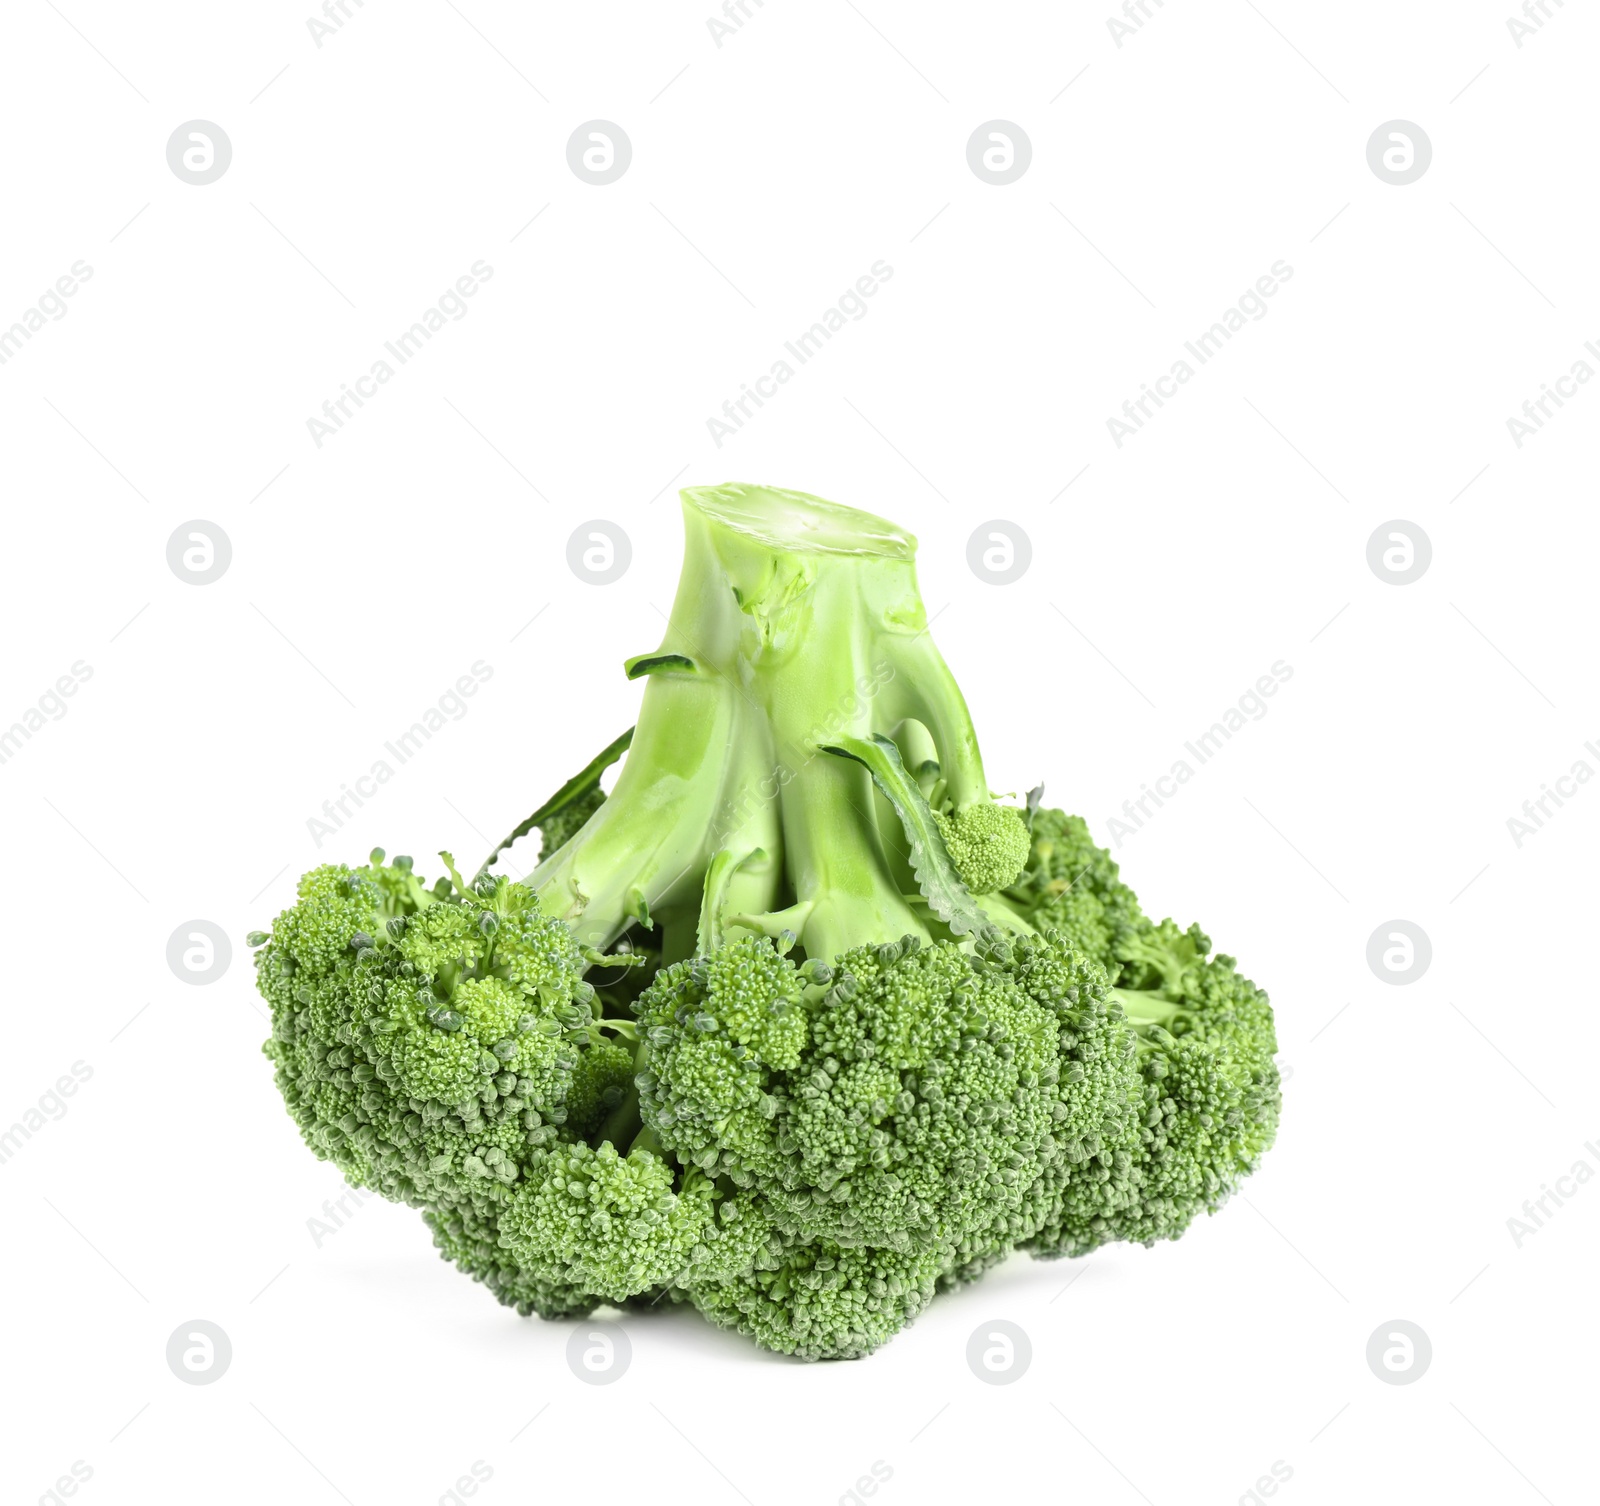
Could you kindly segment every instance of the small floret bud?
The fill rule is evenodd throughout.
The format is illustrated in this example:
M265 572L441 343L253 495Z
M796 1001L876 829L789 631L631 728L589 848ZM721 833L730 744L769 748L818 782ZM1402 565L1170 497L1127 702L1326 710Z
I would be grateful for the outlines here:
M264 944L269 938L268 933L253 929L246 937L247 945L253 948Z
M374 847L369 854L369 863L374 867L383 865L385 857L385 851L380 847Z
M349 946L354 950L359 951L372 948L374 944L372 937L364 932L358 932L350 937Z

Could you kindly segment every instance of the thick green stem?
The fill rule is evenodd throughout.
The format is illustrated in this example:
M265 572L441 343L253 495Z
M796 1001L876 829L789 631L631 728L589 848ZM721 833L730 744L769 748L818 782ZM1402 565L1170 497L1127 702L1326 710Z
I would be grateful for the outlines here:
M1138 990L1127 990L1113 987L1109 992L1122 1006L1130 1021L1137 1027L1161 1026L1167 1028L1188 1007L1182 1003L1169 1000L1154 992Z
M864 767L822 755L803 765L787 788L784 802L785 832L795 890L812 903L797 931L808 955L830 961L851 946L893 940L909 933L926 942L931 934L902 896L892 877L873 816L874 787Z
M609 1142L622 1154L626 1155L642 1127L638 1095L636 1091L630 1090L628 1094L607 1118L593 1139L596 1146Z
M596 1147L609 1141L621 1154L627 1154L631 1147L639 1142L643 1131L637 1086L630 1085L625 1097L608 1116L591 1140ZM638 1040L634 1053L634 1069L636 1074L644 1070L649 1056L648 1041ZM652 1135L652 1143L645 1147L659 1151L659 1145L654 1143Z
M762 915L792 906L807 954L829 958L850 946L931 933L902 895L901 875L884 851L878 799L866 769L819 751L841 735L867 738L913 716L926 730L956 805L988 797L968 711L929 634L914 570L915 539L880 519L797 493L730 485L683 492L686 539L682 577L662 645L630 662L648 681L637 728L614 792L583 828L532 877L542 899L591 945L605 947L644 911L698 924L703 948L729 923L765 930Z
M901 716L915 719L928 729L937 752L944 796L957 810L991 798L971 717L959 687L925 627L899 648L895 683L890 695Z
M721 789L721 768L728 746L740 735L736 705L724 686L692 674L669 673L652 679L647 686L638 726L614 791L579 833L536 870L531 880L546 908L571 923L580 940L599 949L608 946L632 920L636 889L651 911L658 910L679 883L696 892L705 859L705 839Z

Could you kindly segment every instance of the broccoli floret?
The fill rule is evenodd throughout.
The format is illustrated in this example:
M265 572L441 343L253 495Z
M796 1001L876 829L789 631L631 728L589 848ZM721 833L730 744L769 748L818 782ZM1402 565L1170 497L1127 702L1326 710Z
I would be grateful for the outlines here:
M1094 843L1082 818L1044 807L1033 814L1031 850L1024 870L1004 892L1034 927L1057 929L1074 945L1104 965L1114 983L1119 982L1122 959L1117 948L1123 937L1147 923L1135 894L1120 879L1118 867L1108 852Z
M567 1115L565 1127L576 1136L585 1136L627 1104L635 1078L635 1053L631 1046L615 1040L598 1040L580 1053L565 1100Z
M587 821L605 800L605 794L597 783L568 805L556 812L539 825L542 841L539 858L541 862L565 844Z
M555 1282L574 1281L588 1291L615 1303L667 1282L686 1269L690 1254L716 1210L709 1182L691 1174L680 1191L675 1191L673 1169L660 1156L638 1147L624 1157L607 1141L596 1150L580 1142L536 1153L525 1166L523 1180L500 1222L500 1243L529 1275Z
M975 1280L1017 1250L1045 1259L1180 1235L1201 1211L1216 1212L1274 1139L1280 1098L1268 1000L1198 928L1151 922L1081 819L1029 802L1026 814L991 797L966 703L928 634L910 536L885 521L792 492L733 486L684 492L687 557L663 645L626 665L646 685L639 720L515 829L467 884L444 853L448 876L427 888L407 858L314 869L270 932L252 934L278 1086L309 1147L355 1183L422 1210L439 1251L512 1308L548 1318L683 1302L773 1350L807 1359L862 1357L894 1335L941 1290ZM544 847L525 884L492 873L499 852L537 827ZM627 755L609 798L599 779Z
M323 867L301 881L299 903L281 916L256 956L259 986L273 1009L273 1033L264 1050L276 1065L279 1087L313 1152L336 1163L352 1183L433 1212L439 1246L466 1268L540 1309L571 1304L523 1295L512 1275L491 1276L508 1263L483 1253L499 1241L498 1222L529 1162L566 1138L569 1118L581 1131L623 1099L632 1083L632 1051L610 1037L635 1034L630 1023L597 1020L595 990L582 976L589 963L565 924L541 913L532 891L496 877L456 893L429 891L413 876L409 858L386 865L377 851L366 868Z
M984 802L947 813L935 812L935 820L950 856L970 892L975 895L989 894L1011 886L1022 872L1030 854L1030 835L1019 810Z
M1267 995L1237 973L1234 958L1221 955L1185 964L1178 983L1149 991L1115 990L1139 1037L1138 1053L1145 1082L1146 1130L1138 1160L1146 1193L1160 1203L1160 1213L1121 1237L1148 1240L1175 1237L1199 1211L1215 1212L1274 1141L1281 1101L1273 1017ZM1185 936L1206 943L1196 927Z
M780 1244L763 1252L748 1271L728 1280L696 1283L689 1293L698 1310L718 1325L739 1330L771 1350L805 1359L852 1359L869 1354L915 1317L931 1301L944 1260L938 1249L901 1251L814 1243Z
M925 947L911 936L898 943L853 949L837 958L829 987L810 986L809 1040L778 1062L741 1046L733 1023L750 1004L700 961L665 971L639 1002L650 1062L640 1081L643 1121L678 1159L760 1193L785 1232L841 1246L873 1245L903 1250L948 1246L982 1233L1011 1241L1037 1180L1067 1156L1080 1123L1062 1118L1058 1042L1064 995L1040 986L1048 941L986 942L974 953L944 941ZM804 975L762 940L774 985L767 994L789 1016ZM1087 1091L1075 1098L1068 1112L1097 1112ZM1059 977L1074 971L1074 959L1058 958ZM1095 968L1092 983L1104 992L1104 974Z

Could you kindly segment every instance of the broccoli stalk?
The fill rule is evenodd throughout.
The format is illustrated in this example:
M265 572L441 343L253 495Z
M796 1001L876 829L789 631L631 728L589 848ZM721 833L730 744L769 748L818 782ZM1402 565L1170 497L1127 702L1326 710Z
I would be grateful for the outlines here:
M1017 878L1029 848L1020 814L992 803L971 718L957 684L932 641L915 574L915 539L884 520L795 492L727 485L683 492L686 544L681 582L660 649L629 662L629 673L648 680L631 748L611 797L530 879L545 911L569 921L583 942L603 950L633 926L656 932L667 963L690 955L704 939L793 931L807 956L829 960L852 947L909 935L923 942L949 937L953 929L927 904L914 875L921 854L891 802L874 794L875 773L843 747L894 731L899 747L914 749L919 772L936 760L939 798L935 863L950 863L976 892L1000 888Z

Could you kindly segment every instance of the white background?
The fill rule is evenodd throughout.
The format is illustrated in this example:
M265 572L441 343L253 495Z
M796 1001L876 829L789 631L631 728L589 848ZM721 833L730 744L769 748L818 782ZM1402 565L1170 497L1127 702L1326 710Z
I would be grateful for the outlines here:
M438 1502L478 1460L494 1472L476 1498L834 1503L882 1460L881 1503L1009 1496L1166 1506L1237 1502L1281 1460L1283 1503L1593 1501L1596 1185L1586 1184L1518 1247L1506 1222L1579 1159L1599 1170L1592 875L1600 790L1587 785L1518 848L1505 823L1600 738L1591 642L1596 391L1585 388L1519 449L1505 422L1600 339L1593 289L1596 13L1568 4L1518 48L1499 5L1170 1L1117 47L1101 7L771 0L717 47L698 4L521 7L504 0L371 0L318 48L301 6L17 1L5 7L0 326L83 259L94 275L0 370L5 546L0 727L82 660L93 676L0 770L9 966L0 1127L22 1117L78 1061L93 1075L0 1169L5 1226L4 1498L32 1503L81 1460L84 1502ZM569 1326L520 1320L436 1258L417 1213L373 1200L318 1246L307 1226L342 1185L302 1147L272 1087L243 935L285 906L301 869L371 848L477 857L635 714L620 661L656 645L679 562L676 486L732 479L789 485L880 512L914 529L937 638L970 699L996 789L1047 788L1107 841L1109 820L1278 659L1294 672L1270 704L1116 853L1151 913L1198 919L1274 997L1288 1082L1280 1142L1234 1204L1169 1247L1108 1249L1077 1265L1012 1261L859 1364L798 1365L681 1312L628 1320L633 1366L613 1387L582 1386L564 1362ZM815 360L719 449L705 423L880 258L894 276ZM424 351L320 449L305 423L480 258L494 275ZM319 850L306 823L478 659L493 676L451 724ZM1119 449L1105 423L1278 260L1294 275L1215 360ZM168 1335L197 1317L226 1330L234 1359L215 1385L179 1385L163 1358ZM615 586L582 583L565 562L572 530L599 517L628 532L634 564ZM628 173L598 188L568 170L567 137L595 117L621 124L634 146ZM1028 1332L1033 1362L1013 1385L981 1385L964 1360L969 1334L996 1318ZM1421 1325L1434 1358L1414 1385L1383 1385L1366 1364L1368 1335L1395 1318ZM202 118L227 131L233 164L209 187L179 181L164 156L175 127ZM1014 586L986 585L967 566L968 537L995 518L1027 533L1033 564ZM167 937L198 917L236 943L221 980L191 987L167 967ZM1368 969L1367 938L1394 917L1427 931L1432 967L1403 988ZM998 188L968 169L967 137L998 117L1032 139L1029 172ZM1368 169L1368 136L1400 117L1432 139L1430 171L1401 188ZM1367 538L1391 518L1427 532L1432 567L1399 588L1368 568ZM197 588L167 566L168 536L197 518L232 540L227 574Z

